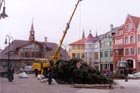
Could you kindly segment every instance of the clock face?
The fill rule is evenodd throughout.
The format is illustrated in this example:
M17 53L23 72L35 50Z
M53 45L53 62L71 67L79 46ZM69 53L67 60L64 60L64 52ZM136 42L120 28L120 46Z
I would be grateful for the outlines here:
M132 27L132 23L128 23L126 26L126 31L129 31L127 32L131 31Z

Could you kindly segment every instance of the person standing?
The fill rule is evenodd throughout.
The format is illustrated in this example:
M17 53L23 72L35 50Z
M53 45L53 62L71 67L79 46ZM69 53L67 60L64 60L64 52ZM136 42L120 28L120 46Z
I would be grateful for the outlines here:
M128 82L128 71L126 67L124 70L124 72L125 82Z
M35 73L35 77L37 77L39 73L39 72L36 68L34 72Z
M51 71L49 71L48 76L48 84L51 85L53 76Z
M14 79L14 68L12 67L8 69L7 77L9 82L12 82Z
M11 68L12 72L12 82L14 79L14 67Z
M106 77L109 77L110 73L110 70L108 69L106 69L105 72Z

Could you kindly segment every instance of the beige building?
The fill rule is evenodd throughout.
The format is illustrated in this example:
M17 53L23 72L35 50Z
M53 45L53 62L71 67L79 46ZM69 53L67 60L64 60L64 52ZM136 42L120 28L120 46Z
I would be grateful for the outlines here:
M81 39L70 44L69 45L69 55L70 59L75 58L81 59L85 61L85 40L86 40L84 35L84 31L83 34L83 35L82 39Z

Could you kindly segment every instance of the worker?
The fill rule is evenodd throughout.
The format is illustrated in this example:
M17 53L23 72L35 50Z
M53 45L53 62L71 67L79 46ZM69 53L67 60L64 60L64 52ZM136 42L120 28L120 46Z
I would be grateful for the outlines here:
M52 73L51 69L50 71L49 69L48 78L48 84L51 85L53 76Z

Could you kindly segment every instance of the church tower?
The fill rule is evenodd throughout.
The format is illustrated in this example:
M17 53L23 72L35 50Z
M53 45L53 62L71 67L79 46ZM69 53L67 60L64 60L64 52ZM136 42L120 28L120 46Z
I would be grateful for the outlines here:
M83 39L85 38L85 33L83 28L82 40Z
M31 42L35 41L35 33L34 29L33 20L32 22L30 32L29 41L31 41Z

